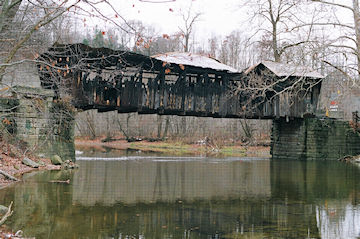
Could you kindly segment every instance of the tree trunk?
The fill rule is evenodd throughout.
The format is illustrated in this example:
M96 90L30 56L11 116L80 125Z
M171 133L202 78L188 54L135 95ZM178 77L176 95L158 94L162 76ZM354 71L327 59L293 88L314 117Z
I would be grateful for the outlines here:
M357 79L359 79L360 73L360 19L359 4L359 0L353 0L353 6L354 18L354 22L356 41L356 45L357 53L356 51L357 61L357 71L358 75Z
M272 40L272 44L274 59L275 62L280 62L280 56L278 47L277 34L277 29L276 22L271 23L273 24Z
M1 4L2 10L1 8L0 17L0 33L2 34L10 28L13 20L16 14L17 13L22 2L22 0L21 0L14 4L14 1L9 2L5 2L5 5Z
M184 116L185 117L181 117L181 125L182 135L185 136L187 131L186 117Z
M166 120L165 125L164 133L163 134L162 139L165 139L167 136L168 130L170 123L170 116L167 116Z
M157 115L157 121L158 125L157 132L157 138L159 139L161 138L162 126L162 119L161 115Z
M96 130L95 126L94 117L92 114L92 112L88 111L86 114L86 122L88 126L90 133L90 135L91 139L95 139L96 137Z
M127 116L126 121L127 135L129 136L130 129L129 128L129 119L130 121L131 114L128 113Z
M12 207L13 203L13 202L12 200L9 206L7 211L3 217L2 215L2 218L0 220L0 226L4 224L8 217L10 217L13 213Z
M106 138L109 138L107 139L111 138L112 134L112 131L110 125L110 119L109 114L106 114Z
M189 43L190 33L187 33L185 36L185 41L184 52L188 52L189 50Z
M13 181L20 181L18 179L9 174L2 170L0 170L0 174L4 176L6 178Z

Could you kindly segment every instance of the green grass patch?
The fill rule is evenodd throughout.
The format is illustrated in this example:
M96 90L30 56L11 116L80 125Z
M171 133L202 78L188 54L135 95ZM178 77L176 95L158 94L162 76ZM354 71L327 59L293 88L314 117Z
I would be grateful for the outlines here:
M186 144L179 142L158 142L154 143L140 142L130 143L130 148L133 149L145 151L149 151L179 155L183 154L184 155L214 155L226 157L242 157L246 156L246 149L238 146L226 146L219 149L214 149L210 147L206 147L203 145Z

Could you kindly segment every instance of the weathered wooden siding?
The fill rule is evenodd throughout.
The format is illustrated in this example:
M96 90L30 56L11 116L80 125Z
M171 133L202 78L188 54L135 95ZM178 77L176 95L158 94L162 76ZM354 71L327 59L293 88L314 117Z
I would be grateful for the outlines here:
M313 82L313 79L302 78L304 89L297 92L284 90L299 80L291 77L287 80L277 78L270 74L260 74L255 77L258 81L254 84L249 76L244 74L186 65L171 64L149 57L129 52L115 51L103 48L96 49L80 44L73 44L51 49L48 53L42 55L44 62L48 61L48 65L39 65L39 70L43 87L54 88L60 97L65 92L71 96L74 106L81 109L97 109L101 111L110 111L148 113L213 117L260 119L269 119L282 117L301 118L307 113L314 114L316 109L319 85L314 87L306 86L306 81ZM253 90L265 86L264 90ZM269 89L265 88L270 85Z
M242 90L241 93L234 93L239 86L235 84L242 78L233 78L225 74L211 75L206 73L200 74L186 74L186 72L168 75L163 72L144 72L134 75L122 76L120 75L111 80L105 79L98 75L91 79L88 74L81 73L77 73L75 79L76 84L73 84L73 102L76 107L82 109L97 109L100 111L106 111L117 110L120 112L132 112L211 117L240 118L261 118L268 119L282 117L302 118L305 113L315 113L318 95L318 90L316 87L306 95L302 92L298 95L286 92L278 96L272 97L268 99L260 98L255 98L251 95L246 95Z

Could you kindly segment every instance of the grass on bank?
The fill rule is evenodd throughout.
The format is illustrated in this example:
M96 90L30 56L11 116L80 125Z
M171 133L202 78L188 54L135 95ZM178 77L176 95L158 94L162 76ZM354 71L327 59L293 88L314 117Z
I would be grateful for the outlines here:
M93 147L94 145L99 146L122 150L137 150L145 152L157 152L162 154L171 155L213 155L219 157L237 157L256 156L267 157L269 154L269 147L265 146L247 146L238 144L232 145L222 145L199 143L189 143L178 141L162 141L152 142L146 141L128 142L124 140L117 140L109 142L103 142L100 138L93 140L87 140L76 138L76 145L82 147Z

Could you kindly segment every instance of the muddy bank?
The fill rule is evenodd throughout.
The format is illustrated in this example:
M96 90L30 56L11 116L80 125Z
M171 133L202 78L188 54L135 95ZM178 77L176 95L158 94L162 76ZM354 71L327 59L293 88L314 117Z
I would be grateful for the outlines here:
M360 155L356 155L354 156L346 156L339 159L339 161L348 163L352 163L357 165L360 166Z
M59 170L60 166L53 165L49 159L44 158L40 158L33 155L28 155L24 156L16 146L2 143L0 147L1 152L0 153L0 170L16 178L21 181L22 175L29 172L39 170L37 171L44 170ZM0 189L12 183L17 182L8 178L1 174L0 175ZM26 157L39 164L39 168L33 168L22 163L23 158Z

